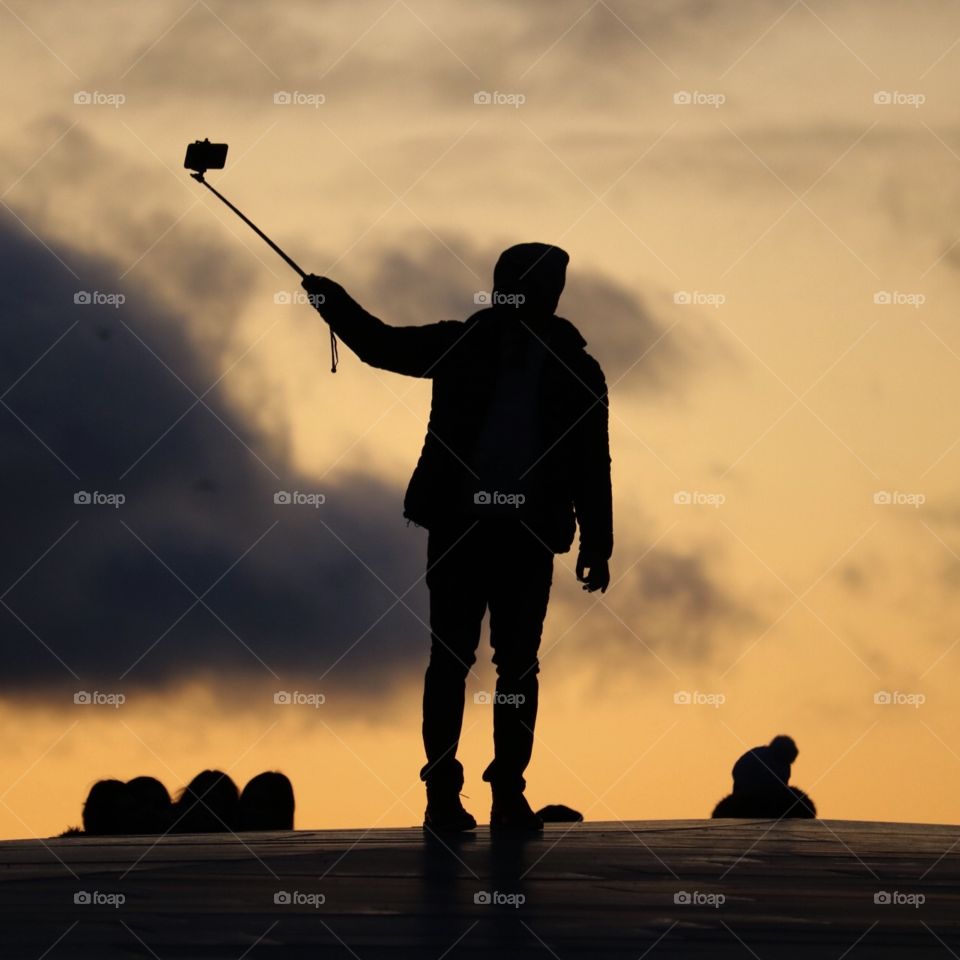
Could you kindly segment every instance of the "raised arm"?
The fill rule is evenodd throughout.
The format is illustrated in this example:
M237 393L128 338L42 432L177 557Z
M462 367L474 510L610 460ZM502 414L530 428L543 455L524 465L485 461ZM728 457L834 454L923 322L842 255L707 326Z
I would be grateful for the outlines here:
M463 326L460 321L447 321L417 326L391 326L364 310L342 287L331 279L310 274L303 279L303 286L311 297L314 306L340 339L364 362L376 367L409 376L430 377L437 365L461 335Z

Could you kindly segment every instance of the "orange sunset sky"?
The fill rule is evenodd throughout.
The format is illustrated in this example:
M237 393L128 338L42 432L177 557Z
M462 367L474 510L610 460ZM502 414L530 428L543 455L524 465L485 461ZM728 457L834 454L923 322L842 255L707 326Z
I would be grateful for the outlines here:
M418 825L422 818L419 688L428 650L424 531L402 522L402 494L423 440L430 385L365 367L344 347L338 374L330 375L326 325L297 295L297 276L181 168L185 143L203 137L231 144L226 170L208 177L310 271L335 277L375 315L403 324L469 316L502 248L528 239L562 245L572 257L560 313L580 327L610 384L615 536L611 589L588 597L575 583L573 553L558 557L542 648L541 709L528 792L532 803L566 802L593 820L704 817L727 790L736 756L784 731L801 747L793 776L827 818L956 822L960 789L960 725L954 692L960 659L960 272L960 6L860 0L425 2L19 2L0 6L0 219L4 301L0 363L4 464L0 700L0 837L46 837L79 822L81 802L94 779L153 773L175 790L205 766L225 769L240 783L267 767L293 778L300 828ZM472 697L494 684L485 637L469 690L462 748L469 809L484 819L489 798L479 776L491 751L491 709ZM324 494L322 506L274 504L278 490ZM78 490L123 495L122 505L73 503ZM115 701L76 704L78 691Z

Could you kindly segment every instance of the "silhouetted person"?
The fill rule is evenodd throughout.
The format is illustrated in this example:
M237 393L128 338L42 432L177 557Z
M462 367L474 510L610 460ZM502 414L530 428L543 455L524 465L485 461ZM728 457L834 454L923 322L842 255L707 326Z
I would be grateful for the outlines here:
M93 783L83 807L82 818L84 834L92 835L117 835L130 833L133 817L132 799L127 784L117 779L105 779Z
M463 321L451 320L419 326L392 327L368 313L333 280L309 275L302 283L335 333L368 365L432 381L432 406L424 445L404 499L404 516L428 530L426 582L430 593L431 650L424 686L422 731L427 762L419 772L428 792L424 826L439 830L465 830L477 824L459 801L464 771L456 757L462 725L466 677L475 659L484 613L490 610L490 633L498 679L493 700L494 758L482 776L492 786L491 828L540 829L543 823L526 802L524 772L531 758L538 701L538 650L551 587L554 554L569 551L579 522L580 538L576 573L587 591L607 589L613 540L606 384L599 364L584 350L586 343L572 323L555 315L569 258L559 247L527 242L504 250L495 266L492 303Z
M785 735L777 735L768 745L755 747L743 754L734 765L732 772L735 791L753 791L787 785L790 779L791 767L799 754L794 739Z
M249 781L242 791L239 801L239 829L246 831L276 831L293 829L295 803L292 782L282 772L268 772L259 773Z
M173 807L170 795L163 783L154 777L146 776L139 776L127 781L126 785L131 807L131 832L147 834L163 833L169 828L172 818Z
M237 786L229 776L221 771L205 770L195 776L183 790L174 806L172 831L180 833L221 832L236 830L239 798Z
M733 780L733 792L718 803L712 814L713 818L809 818L817 816L813 802L803 791L789 785L792 765L799 753L793 738L778 734L768 745L755 747L743 754L734 765L732 772Z

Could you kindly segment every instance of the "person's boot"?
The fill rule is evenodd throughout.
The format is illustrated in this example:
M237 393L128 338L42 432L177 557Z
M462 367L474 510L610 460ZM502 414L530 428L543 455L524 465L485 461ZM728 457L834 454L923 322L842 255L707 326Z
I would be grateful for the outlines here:
M477 826L476 820L463 806L460 800L459 788L454 784L432 784L427 782L427 805L424 817L423 828L438 832L460 832L472 830Z
M493 799L490 818L490 831L536 832L543 829L544 821L530 806L522 790L517 788L506 789L493 786Z

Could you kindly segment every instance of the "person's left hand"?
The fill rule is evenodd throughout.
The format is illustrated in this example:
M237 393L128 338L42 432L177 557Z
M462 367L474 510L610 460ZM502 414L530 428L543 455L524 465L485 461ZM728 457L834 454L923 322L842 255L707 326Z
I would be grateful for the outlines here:
M578 556L576 567L577 580L584 584L583 589L588 592L599 590L604 593L610 582L609 566L606 558L594 557L581 550Z

